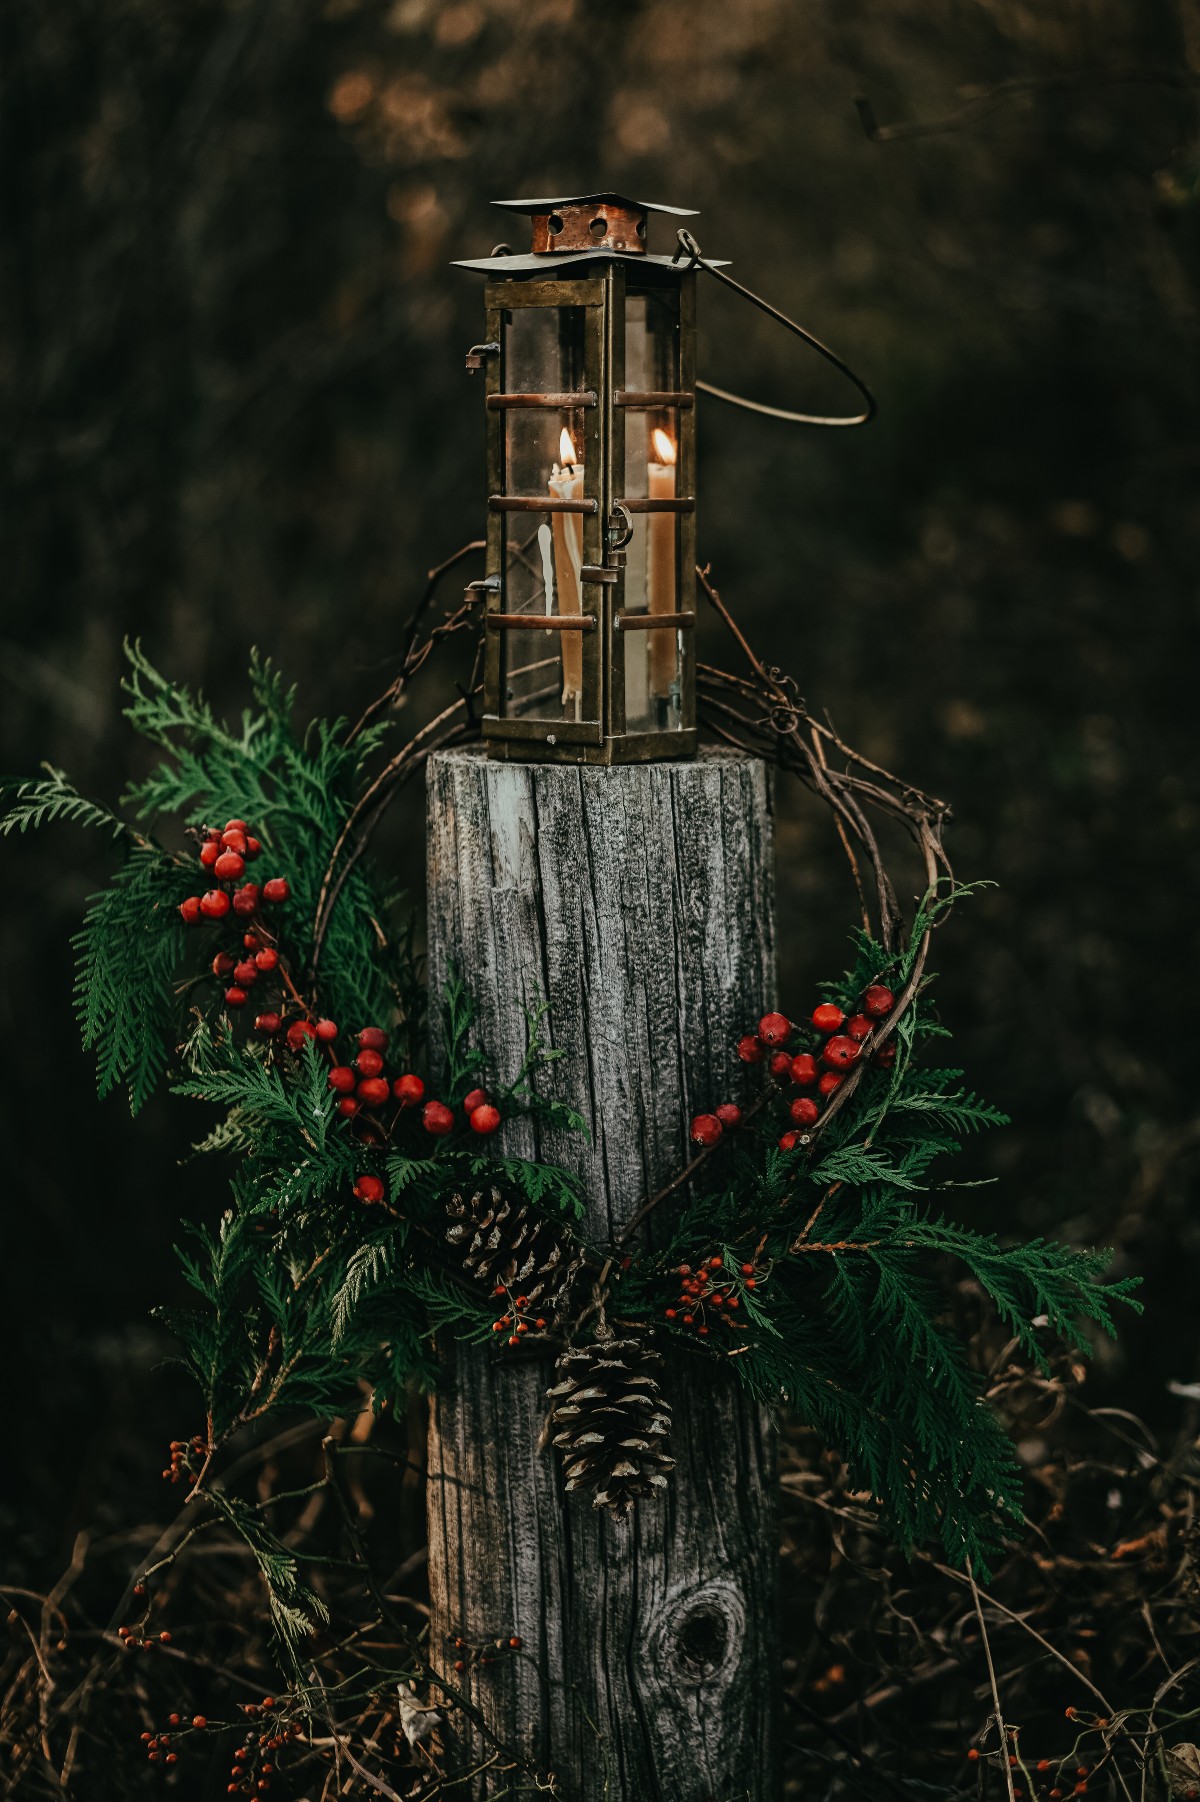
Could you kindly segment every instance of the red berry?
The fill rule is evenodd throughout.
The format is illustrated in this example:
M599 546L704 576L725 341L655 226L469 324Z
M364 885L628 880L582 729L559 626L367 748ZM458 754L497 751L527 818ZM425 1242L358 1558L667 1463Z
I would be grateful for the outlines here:
M286 878L279 877L268 880L262 887L262 898L270 904L282 903L287 900L290 894L290 886Z
M216 860L213 866L214 873L220 880L227 881L237 880L244 874L245 862L241 855L232 851L225 851Z
M443 1136L453 1131L454 1125L454 1116L451 1110L440 1101L432 1100L424 1105L422 1120L425 1130L435 1136Z
M387 1049L388 1038L386 1032L376 1026L368 1026L360 1031L357 1036L358 1046L362 1049L382 1053Z
M206 842L201 846L198 856L203 868L212 869L221 853L219 841L211 840Z
M463 1108L468 1117L478 1108L486 1104L488 1100L487 1092L481 1088L476 1088L468 1093L463 1102Z
M347 1066L336 1066L330 1070L327 1081L330 1088L336 1092L343 1094L351 1094L356 1087L357 1079L353 1070Z
M830 1096L841 1086L844 1080L844 1076L832 1071L826 1071L821 1076L818 1083L818 1092L823 1096Z
M848 1036L857 1041L865 1040L874 1027L874 1022L863 1014L859 1013L852 1016L846 1023L845 1029Z
M716 1116L724 1128L731 1130L739 1127L742 1123L742 1110L737 1104L726 1102L715 1108Z
M822 1003L812 1013L812 1025L821 1033L834 1033L843 1025L845 1017L843 1010L834 1003Z
M206 1716L201 1715L197 1715L193 1717L192 1724L193 1728L200 1731L206 1730L208 1724Z
M770 1074L778 1081L782 1082L789 1080L792 1060L786 1051L779 1050L772 1053L770 1058L769 1065Z
M404 1107L416 1105L422 1102L425 1094L425 1085L422 1079L414 1074L408 1073L398 1078L393 1085L393 1095Z
M237 889L232 898L233 911L240 917L249 917L257 911L261 897L259 888L256 884L248 883Z
M241 855L245 854L247 840L245 832L239 828L227 828L220 836L220 845L225 849L231 850Z
M895 1003L893 994L888 988L880 984L872 984L865 991L862 1000L862 1011L873 1018L882 1018L892 1011Z
M805 1127L813 1125L819 1117L820 1110L816 1101L806 1095L793 1100L790 1106L790 1115L794 1124L799 1127Z
M256 1016L255 1026L258 1031L268 1036L273 1036L279 1032L282 1022L278 1013L268 1012Z
M356 1180L352 1189L356 1198L365 1203L374 1204L382 1202L385 1191L383 1182L379 1177L371 1174L362 1174Z
M265 973L273 970L277 967L279 960L279 953L273 946L255 950L254 960L259 970ZM248 938L255 935L247 935Z
M758 1037L762 1044L770 1048L781 1046L785 1043L792 1031L791 1022L780 1012L769 1012L762 1017L758 1024Z
M231 819L225 823L224 831L237 831L243 833L248 831L247 823L241 819Z
M248 930L243 935L243 944L245 948L254 952L260 949L263 942L256 931Z
M339 1100L337 1104L337 1112L345 1118L353 1118L360 1110L360 1103L354 1096L344 1095Z
M199 923L202 917L201 899L192 895L179 904L179 912L186 925L193 925Z
M355 1067L361 1076L367 1078L373 1078L379 1076L383 1068L383 1059L378 1051L368 1049L360 1051L355 1060Z
M212 960L211 968L214 976L220 978L230 975L235 969L236 960L230 953L222 951L217 953Z
M664 1310L665 1318L672 1320L677 1317L677 1309L669 1307Z
M361 1102L366 1106L379 1107L386 1103L390 1094L390 1086L384 1077L369 1077L358 1082L356 1092Z
M715 1114L701 1113L693 1118L690 1129L690 1137L692 1142L703 1147L713 1146L722 1138L724 1129L720 1120Z
M828 1040L822 1054L822 1061L831 1068L837 1070L845 1070L851 1068L861 1056L861 1046L854 1039L844 1035L835 1035Z
M232 1008L240 1008L245 1004L247 997L245 990L236 986L231 986L224 991L224 999L226 1006Z
M230 898L225 891L218 889L206 892L201 898L199 904L201 914L208 919L222 919L230 910Z
M261 853L262 847L261 842L256 838L249 834L246 839L245 855L251 859L256 857Z
M237 964L234 971L235 980L242 988L250 988L258 979L258 969L254 961L248 960Z
M762 1061L763 1049L755 1035L747 1034L739 1039L737 1045L737 1053L742 1062L749 1064L756 1064Z
M795 1131L788 1131L781 1136L778 1142L779 1149L783 1151L791 1151L796 1147L800 1135Z
M897 1052L897 1047L894 1040L889 1040L875 1053L874 1062L884 1069L890 1069L894 1064Z
M289 1047L294 1051L299 1051L306 1042L315 1039L315 1031L312 1025L306 1021L295 1021L288 1027L286 1037Z
M487 1136L495 1132L501 1124L501 1116L499 1110L493 1104L485 1102L472 1110L469 1116L469 1120L472 1131L481 1136Z
M818 1069L815 1058L810 1053L802 1053L791 1059L790 1072L791 1081L796 1085L802 1087L812 1086L817 1081Z
M314 1031L317 1040L323 1043L332 1043L338 1037L338 1027L334 1021L324 1018L316 1023Z

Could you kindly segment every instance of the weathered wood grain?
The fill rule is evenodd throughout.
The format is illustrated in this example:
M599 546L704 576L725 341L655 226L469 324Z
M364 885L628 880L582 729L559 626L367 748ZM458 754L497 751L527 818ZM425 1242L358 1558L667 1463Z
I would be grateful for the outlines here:
M564 1802L765 1802L775 1794L773 1723L776 1540L771 1427L725 1371L669 1356L665 1389L674 1409L675 1480L664 1499L640 1506L629 1523L610 1522L579 1497L564 1498L556 1454L538 1451L550 1363L499 1364L490 1349L445 1347L443 1383L433 1403L429 1455L431 1654L449 1672L455 1634L473 1644L520 1635L522 1647L458 1677L495 1730L556 1776ZM490 763L476 750L441 753L429 765L429 923L431 1004L434 1012L452 961L469 982L493 1079L511 1079L526 1049L526 1011L549 1001L548 1038L565 1055L546 1072L547 1091L573 1103L587 1120L592 1141L520 1120L506 1128L505 1149L562 1163L581 1174L589 1200L588 1234L604 1243L687 1157L686 1124L694 1110L743 1091L735 1037L775 997L770 796L764 766L737 753L709 753L696 761L609 769ZM465 1798L530 1793L494 1768L460 1791ZM457 1752L487 1758L487 1750L463 1734Z

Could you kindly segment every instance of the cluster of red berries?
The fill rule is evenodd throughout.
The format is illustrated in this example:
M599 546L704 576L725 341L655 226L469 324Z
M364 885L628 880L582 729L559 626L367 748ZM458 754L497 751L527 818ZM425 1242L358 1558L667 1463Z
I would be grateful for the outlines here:
M175 1484L186 1480L189 1485L194 1485L197 1480L197 1474L191 1470L191 1460L194 1455L203 1455L205 1449L203 1439L197 1435L190 1442L172 1441L169 1448L170 1457L169 1466L162 1471L162 1478Z
M358 1052L352 1065L335 1064L328 1075L329 1086L339 1094L338 1110L344 1117L354 1117L364 1108L378 1110L393 1100L398 1106L392 1122L405 1109L422 1106L421 1120L425 1131L437 1138L453 1132L456 1123L454 1111L438 1099L425 1100L426 1086L421 1077L409 1072L390 1080L383 1065L388 1036L378 1027L367 1027L357 1035ZM470 1092L462 1105L471 1130L482 1137L494 1133L501 1125L501 1114L481 1087ZM336 1039L338 1029L332 1021L318 1021L313 1036L329 1044Z
M740 1060L749 1066L768 1062L769 1073L779 1085L790 1085L805 1091L791 1101L789 1111L793 1126L779 1138L780 1150L795 1150L805 1130L816 1124L824 1107L862 1056L871 1035L896 1006L892 991L876 982L866 988L853 1015L848 1016L836 1003L822 1003L814 1010L810 1022L815 1036L809 1049L797 1051L789 1046L797 1029L785 1014L773 1011L762 1016L755 1032L741 1036L736 1047ZM741 1112L730 1103L711 1113L696 1115L691 1124L691 1140L705 1148L717 1144L728 1126L741 1124ZM885 1069L895 1061L895 1044L888 1042L876 1052L873 1060Z
M743 1292L755 1290L762 1272L754 1262L745 1262L732 1272L721 1255L714 1255L693 1266L688 1263L679 1264L675 1272L680 1280L680 1292L673 1305L667 1306L664 1311L666 1320L690 1330L700 1337L708 1336L713 1321L723 1322L727 1329L746 1330L748 1324L737 1317L742 1304Z
M509 1650L520 1650L524 1644L521 1636L514 1634L473 1645L461 1636L447 1636L448 1642L459 1656L453 1661L454 1672L461 1674L471 1667L478 1665L489 1666L496 1662L496 1655Z
M247 1732L243 1744L234 1751L226 1793L230 1795L266 1795L271 1789L276 1770L273 1754L285 1746L288 1740L299 1737L302 1731L299 1722L285 1723L277 1721L265 1730ZM259 1704L242 1704L242 1713L250 1720L269 1713L277 1707L275 1697L267 1697Z
M145 1730L140 1736L142 1743L146 1745L149 1762L173 1765L178 1762L178 1753L171 1748L171 1737L170 1733L153 1734ZM182 1717L173 1714L170 1718L172 1723L178 1723Z
M742 1124L743 1118L742 1110L736 1103L726 1102L718 1105L713 1112L697 1114L691 1122L690 1135L692 1142L706 1148L713 1146L722 1139L726 1131L734 1130Z
M188 925L220 921L231 913L242 918L254 917L262 903L277 904L287 900L290 890L286 878L274 877L261 884L243 881L247 864L261 855L262 845L250 832L245 820L235 819L227 822L225 828L203 828L200 834L199 862L205 870L210 871L217 885L200 896L189 896L180 905L179 912Z
M1033 1795L1047 1797L1053 1802L1072 1796L1085 1796L1088 1792L1091 1767L1081 1762L1070 1768L1070 1757L1078 1757L1077 1750L1059 1759L1040 1758L1031 1766L1014 1750L1007 1755L1007 1763L1010 1770L1019 1772L1027 1778ZM973 1764L985 1757L989 1763L1003 1762L1002 1751L985 1755L976 1746L967 1750L967 1758ZM1067 1720L1074 1721L1085 1718L1079 1710L1067 1706L1065 1713ZM1109 1718L1097 1715L1091 1723L1100 1730L1109 1726ZM1021 1802L1026 1792L1020 1785L1013 1783L1011 1794ZM1036 1780L1050 1772L1052 1787L1043 1788ZM1009 1740L1013 1746L1017 1745L1017 1729L1008 1728ZM1185 1795L1185 1802L1196 1802L1195 1791Z
M132 1652L152 1649L159 1645L169 1645L173 1639L169 1630L163 1630L155 1634L147 1634L140 1630L126 1625L120 1625L117 1630L125 1651Z
M512 1300L511 1311L505 1313L492 1323L492 1333L508 1333L507 1344L515 1347L531 1332L539 1333L547 1331L548 1322L545 1317L533 1315L530 1311L529 1297L519 1294ZM496 1297L504 1297L509 1293L505 1285L501 1283L495 1286L492 1294Z

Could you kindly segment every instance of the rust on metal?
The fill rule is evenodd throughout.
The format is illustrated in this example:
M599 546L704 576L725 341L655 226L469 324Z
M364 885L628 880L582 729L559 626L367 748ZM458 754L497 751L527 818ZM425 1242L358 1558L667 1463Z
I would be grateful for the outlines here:
M489 410L546 408L555 410L593 408L597 405L597 394L593 391L570 393L499 393L488 396L486 404Z
M591 515L598 512L598 502L593 498L582 498L578 499L534 496L523 497L492 494L488 501L489 509L494 512L527 512L570 513Z
M647 210L615 197L579 204L560 203L555 209L531 216L532 235L531 252L537 255L583 250L609 250L627 254L645 254Z
M619 631L650 631L660 629L681 629L694 628L697 616L693 610L669 613L623 613L616 616L616 626Z
M542 630L566 632L591 632L595 630L597 622L594 615L584 615L568 617L531 614L491 613L484 616L488 629L531 630Z

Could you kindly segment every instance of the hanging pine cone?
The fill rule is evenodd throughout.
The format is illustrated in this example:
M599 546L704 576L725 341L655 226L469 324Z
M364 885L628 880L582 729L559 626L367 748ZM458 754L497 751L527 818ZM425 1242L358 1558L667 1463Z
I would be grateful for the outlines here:
M551 1403L547 1432L563 1455L567 1490L596 1489L593 1506L608 1508L617 1518L627 1515L634 1500L668 1484L666 1474L675 1464L669 1453L670 1411L660 1392L657 1371L663 1360L639 1339L607 1337L587 1347L566 1350L556 1362L556 1374L561 1380L547 1393Z
M459 1254L466 1272L493 1291L502 1287L521 1322L542 1320L552 1326L567 1310L571 1287L583 1261L581 1250L562 1226L493 1187L483 1190L454 1193L446 1206L453 1223L445 1234L448 1242Z

